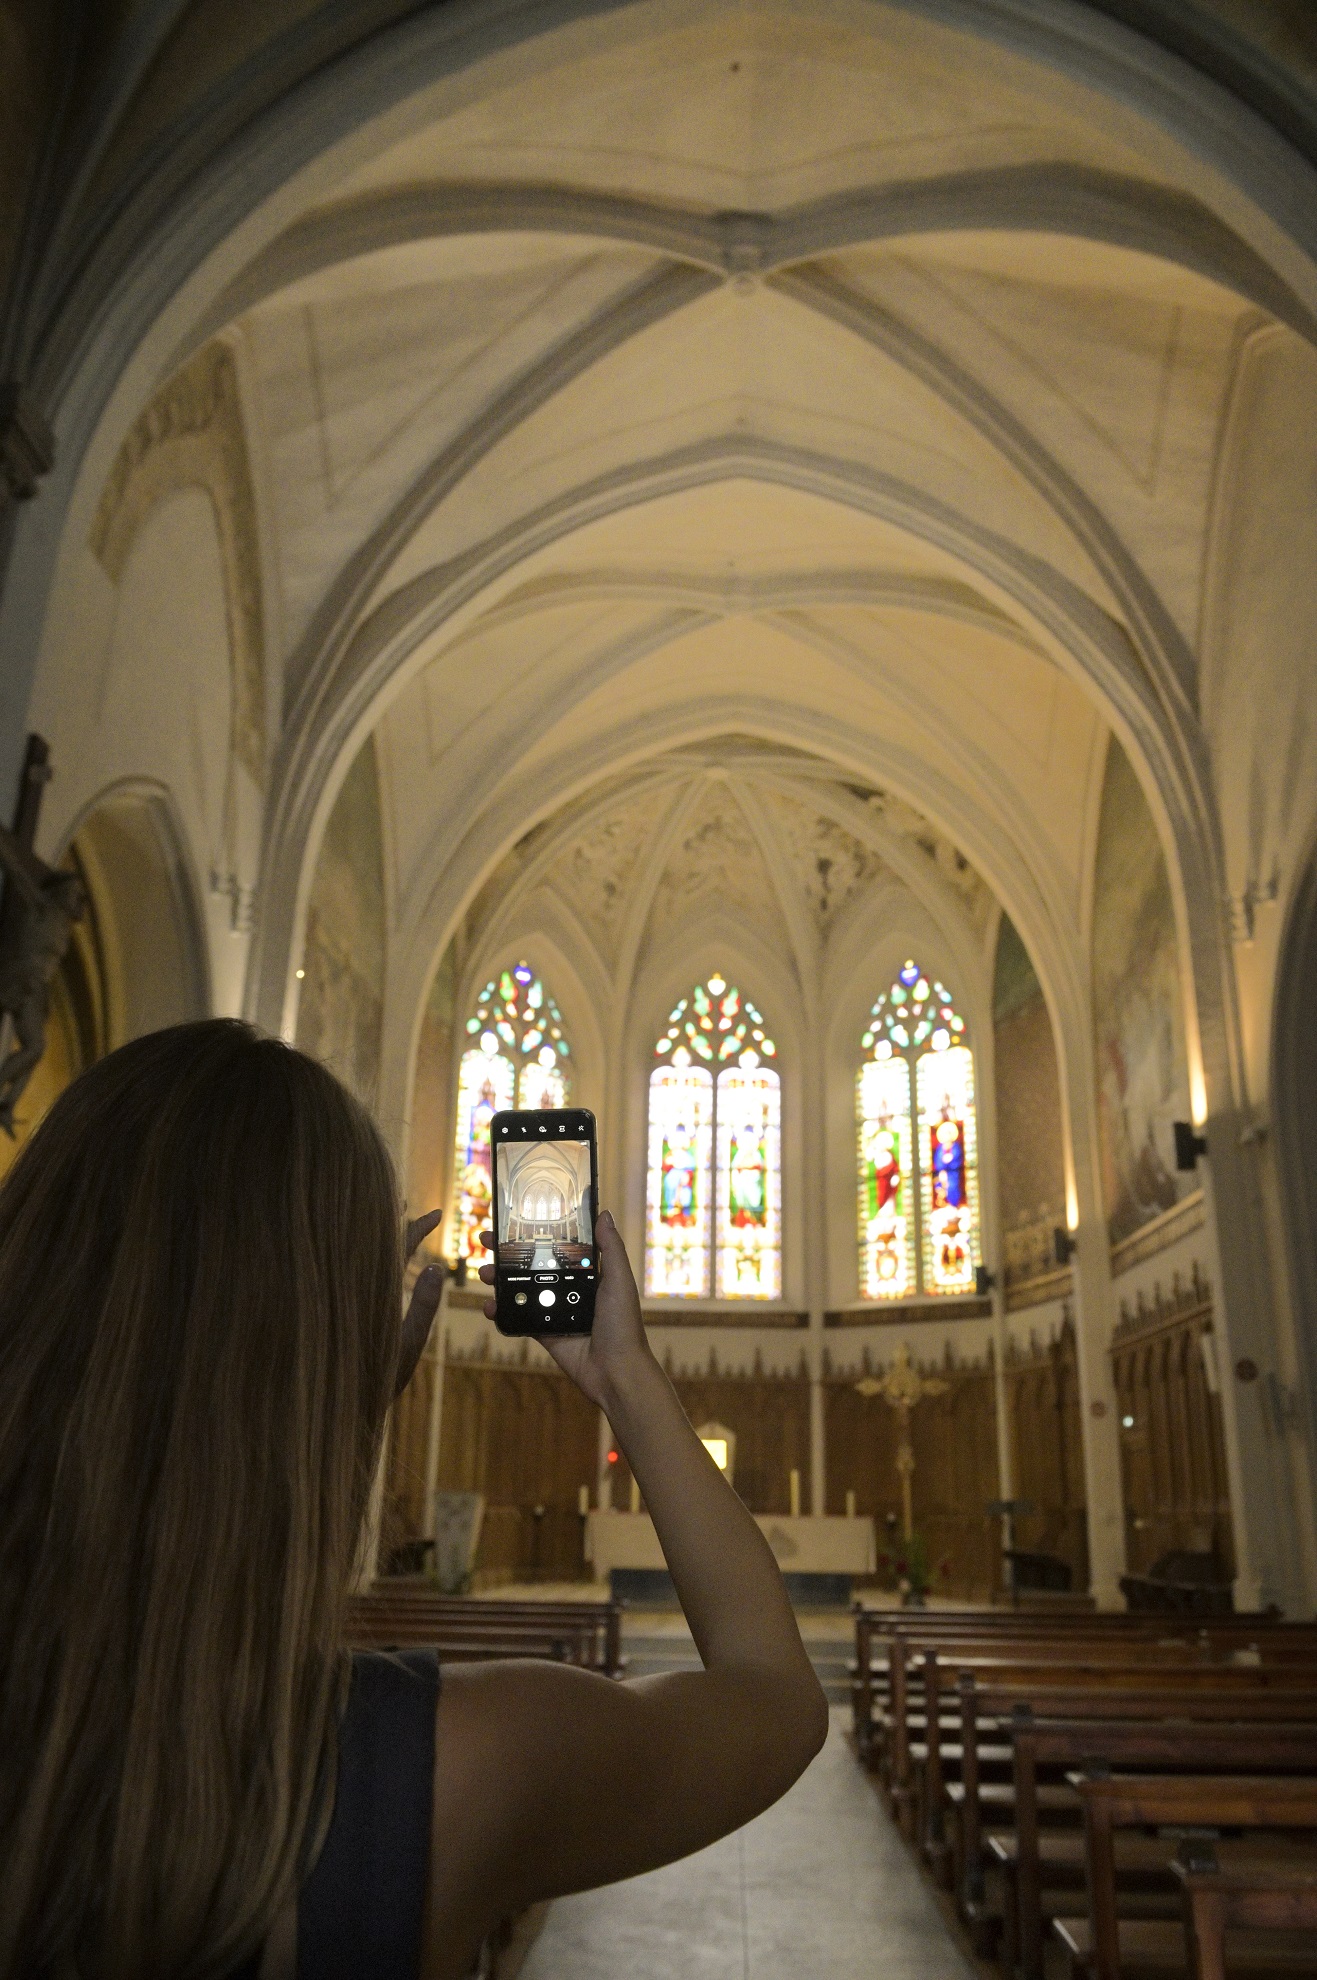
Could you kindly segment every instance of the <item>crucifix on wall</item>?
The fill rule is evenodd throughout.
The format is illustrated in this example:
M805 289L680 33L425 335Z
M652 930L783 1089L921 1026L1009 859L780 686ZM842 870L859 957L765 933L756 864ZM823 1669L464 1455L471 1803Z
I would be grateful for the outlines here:
M865 1397L881 1396L897 1413L898 1435L896 1467L900 1480L902 1497L903 1537L908 1541L913 1535L913 1478L915 1461L911 1436L911 1417L914 1407L925 1398L945 1392L949 1386L945 1379L923 1376L911 1363L908 1345L902 1341L897 1347L892 1364L881 1377L867 1376L855 1384L857 1392Z

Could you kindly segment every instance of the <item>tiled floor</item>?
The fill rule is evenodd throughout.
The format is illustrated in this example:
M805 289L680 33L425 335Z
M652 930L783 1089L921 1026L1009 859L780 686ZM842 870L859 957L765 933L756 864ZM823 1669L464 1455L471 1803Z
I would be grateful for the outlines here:
M782 1801L742 1831L681 1863L600 1891L558 1901L529 1925L499 1973L520 1980L974 1980L974 1970L955 1942L843 1737L847 1713L834 1707L829 1740L807 1773Z

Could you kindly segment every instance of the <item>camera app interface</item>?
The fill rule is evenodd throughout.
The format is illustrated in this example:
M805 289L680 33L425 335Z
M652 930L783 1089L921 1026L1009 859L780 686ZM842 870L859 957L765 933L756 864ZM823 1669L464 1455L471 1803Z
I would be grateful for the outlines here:
M568 1320L574 1309L591 1306L582 1296L594 1283L590 1147L587 1128L551 1120L499 1127L496 1143L498 1191L497 1260L500 1278L516 1308L533 1309L527 1316L548 1323Z

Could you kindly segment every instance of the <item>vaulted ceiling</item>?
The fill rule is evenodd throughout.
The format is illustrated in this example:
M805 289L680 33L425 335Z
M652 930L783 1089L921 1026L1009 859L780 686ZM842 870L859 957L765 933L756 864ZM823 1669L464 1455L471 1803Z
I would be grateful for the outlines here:
M648 0L550 30L396 96L279 191L277 224L235 243L170 362L220 334L235 348L266 549L266 616L281 658L283 807L299 872L350 757L371 727L385 756L391 894L411 991L500 862L550 821L625 844L666 828L685 750L702 749L744 797L749 749L806 751L842 786L864 783L919 811L1008 905L1029 938L1074 945L1104 741L1167 713L1193 724L1223 426L1241 345L1261 328L1317 344L1312 270L1208 163L1148 116L1022 50L937 21L925 7L852 0ZM773 828L790 847L837 813ZM734 806L756 844L770 815ZM1193 785L1192 745L1174 774Z

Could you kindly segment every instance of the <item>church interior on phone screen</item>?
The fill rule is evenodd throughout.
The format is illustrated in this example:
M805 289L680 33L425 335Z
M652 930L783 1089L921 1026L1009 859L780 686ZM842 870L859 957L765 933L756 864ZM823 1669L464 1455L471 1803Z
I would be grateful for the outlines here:
M76 1070L127 1038L196 1013L242 1014L324 1060L375 1112L415 1208L444 1207L429 1251L453 1266L430 1347L394 1411L373 1513L370 1571L489 1591L632 1592L635 1669L683 1654L642 1503L605 1422L536 1345L497 1335L469 1274L490 1216L492 1113L583 1106L597 1116L600 1188L633 1258L651 1338L689 1413L765 1530L844 1686L849 1598L1114 1609L1192 1584L1202 1602L1309 1617L1317 1606L1317 477L1317 22L1297 0L560 0L555 4L183 0L96 10L76 43L42 3L0 6L0 808L9 818L31 734L50 746L34 853L85 886L5 1162ZM588 1242L564 1156L526 1167L512 1235L537 1258Z

